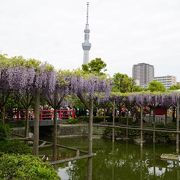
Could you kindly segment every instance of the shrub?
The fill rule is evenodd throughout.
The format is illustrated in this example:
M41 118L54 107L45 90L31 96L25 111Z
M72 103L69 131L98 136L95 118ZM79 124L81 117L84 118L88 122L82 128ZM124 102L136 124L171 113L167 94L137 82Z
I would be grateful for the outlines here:
M26 144L24 142L16 141L18 140L12 141L8 140L10 141L0 141L0 152L7 153L22 154L28 154L32 153L32 151L30 147Z
M95 123L104 122L104 119L109 122L110 122L111 117L109 116L104 116L106 117L102 116L94 116L93 119L94 124ZM88 122L89 120L89 116L79 116L78 119L80 122Z
M103 121L109 122L111 118L110 116L104 116L106 117L102 116L94 116L93 118L93 122L96 123L105 122Z
M4 154L0 156L0 179L16 179L27 180L25 179L34 180L41 180L39 179L48 180L55 180L60 179L57 174L55 170L48 164L44 162L43 162L37 157L30 155L20 155L8 154Z
M10 136L11 131L9 126L5 124L0 123L0 141L3 140L5 140L9 138Z
M78 118L79 122L88 122L89 118L89 116L79 116Z
M75 124L79 122L78 119L69 118L67 121L68 124Z
M104 122L104 118L106 122L111 122L112 124L112 117L110 116L104 116L106 117L102 116L94 116L93 118L93 122L96 123ZM119 118L120 117L115 117L115 122L121 123L122 124L126 124L127 122L127 117L123 117ZM78 119L80 122L88 122L89 120L89 116L79 116ZM132 122L132 118L129 118L128 123L129 125L133 124Z

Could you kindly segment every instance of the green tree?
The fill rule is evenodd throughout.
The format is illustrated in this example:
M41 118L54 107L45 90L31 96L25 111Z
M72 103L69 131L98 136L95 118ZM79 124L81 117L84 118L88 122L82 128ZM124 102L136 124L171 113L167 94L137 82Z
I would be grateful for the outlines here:
M152 92L157 92L157 91L161 92L165 92L166 90L165 86L160 82L154 80L152 81L148 84L148 86L147 90L148 90Z
M133 88L133 92L140 92L145 90L143 87L135 85Z
M132 92L134 91L136 86L135 87L135 83L133 79L129 77L127 76L129 75L119 73L115 73L113 76L113 91L117 92L121 92L123 93L128 92Z
M180 84L177 84L172 86L168 89L171 90L176 90L180 89Z
M2 154L4 155L0 155L0 162L1 160L0 167L0 179L12 179L16 180L18 179L25 180L29 179L30 180L41 180L39 179L47 180L51 179L55 180L59 180L60 178L57 174L56 172L50 164L44 162L40 159L31 155L27 155L9 154Z
M106 69L105 69L107 65L106 64L101 58L95 58L95 59L91 61L87 64L83 64L82 66L82 70L87 73L93 73L91 74L101 75L105 74Z

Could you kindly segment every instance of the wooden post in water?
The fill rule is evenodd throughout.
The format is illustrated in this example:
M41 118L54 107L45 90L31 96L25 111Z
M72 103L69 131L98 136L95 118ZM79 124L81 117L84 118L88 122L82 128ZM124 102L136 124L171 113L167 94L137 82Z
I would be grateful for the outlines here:
M114 178L115 174L115 163L114 150L114 143L112 143L112 180L116 179Z
M142 166L143 160L143 146L140 146L140 180L144 179L143 178L143 171L142 173L143 169L142 171L143 167L143 164Z
M179 110L180 106L179 101L179 96L177 100L176 114L176 132L177 130L176 135L176 153L179 154Z
M141 128L140 135L140 145L143 146L143 106L140 106L140 130Z
M53 159L54 161L57 160L57 153L58 155L57 150L57 101L58 97L57 92L55 89L54 96L54 111L53 126Z
M153 110L153 142L154 144L156 140L155 139L155 107Z
M39 152L39 114L40 98L40 89L38 88L36 89L35 100L35 105L34 110L35 114L34 123L34 133L33 148L33 154L37 156L38 156Z
M153 144L153 170L154 180L156 176L155 171L155 144Z
M76 157L79 157L80 156L80 152L78 148L76 152Z
M104 124L106 121L106 108L104 108L104 115L103 113L104 119Z
M54 113L53 126L53 159L54 161L57 160L57 109L54 109Z
M126 141L128 138L128 132L129 126L128 128L129 122L129 112L128 112L127 116L126 127L127 125L126 132Z
M88 142L89 140L88 145L88 155L92 155L92 144L93 128L93 97L90 97L90 104L89 113L89 117L88 132ZM88 180L92 180L92 157L89 157L88 160L88 169L87 178Z
M25 113L25 137L28 138L29 136L29 108L26 108Z
M115 138L115 128L114 130L115 122L115 99L113 102L113 110L112 114L113 118L113 122L112 135L112 141L114 144Z

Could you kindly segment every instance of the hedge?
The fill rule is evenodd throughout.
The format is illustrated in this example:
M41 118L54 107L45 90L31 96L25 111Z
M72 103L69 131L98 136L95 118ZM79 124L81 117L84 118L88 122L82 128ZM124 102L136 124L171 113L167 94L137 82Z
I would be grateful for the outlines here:
M1 123L0 124L0 141L3 140L7 140L10 136L11 130L9 126L5 124L5 125Z
M26 144L23 142L21 142L17 140L9 141L11 140L8 140L4 141L0 141L0 152L7 153L22 154L31 154L32 152L31 148Z
M106 117L102 116L94 116L93 118L93 122L96 123L104 122L104 118L106 122L112 122L112 117L110 116L104 116ZM127 122L127 117L122 117L118 118L120 117L115 117L115 122L121 123L122 124L126 124ZM89 120L89 116L79 116L78 118L79 122L88 122ZM132 119L133 118L129 118L128 121L129 125L132 124L133 124Z
M4 154L0 156L0 179L5 179L3 180L9 179L20 180L18 179L25 180L50 180L56 180L60 179L57 174L56 172L51 165L47 164L37 157L30 155L22 155L8 154Z

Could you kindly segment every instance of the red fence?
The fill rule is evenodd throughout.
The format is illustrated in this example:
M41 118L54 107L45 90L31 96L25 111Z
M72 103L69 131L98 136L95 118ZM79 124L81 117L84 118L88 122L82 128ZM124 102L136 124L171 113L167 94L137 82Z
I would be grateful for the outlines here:
M57 110L57 118L60 119L69 119L70 117L74 119L75 117L75 110ZM53 119L54 117L54 110L43 110L41 111L40 112L40 120L42 120Z
M75 110L72 109L68 110L65 109L61 110L57 110L57 119L66 119L73 118L74 120L75 116ZM40 121L43 120L53 120L54 116L54 110L41 110L40 113ZM19 120L25 119L25 110L19 110L14 112L14 116L13 118L18 121ZM35 112L31 111L29 113L29 119L33 120L34 118L34 113Z

